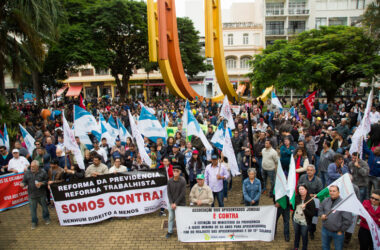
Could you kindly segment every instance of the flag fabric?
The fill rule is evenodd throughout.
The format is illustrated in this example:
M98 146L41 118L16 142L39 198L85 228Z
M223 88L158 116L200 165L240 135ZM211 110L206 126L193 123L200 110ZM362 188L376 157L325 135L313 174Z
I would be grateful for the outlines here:
M220 150L223 150L223 145L225 141L225 134L224 121L225 120L221 121L211 140L211 142L214 146Z
M228 120L227 126L232 130L236 129L235 128L235 125L234 120L232 114L231 108L229 103L227 95L226 95L224 99L223 105L222 105L221 109L220 116Z
M142 109L143 108L145 107L147 111L154 115L155 115L155 110L152 108L145 106L140 100L139 103Z
M107 142L111 147L115 145L115 142L117 138L119 135L119 129L112 115L110 115L110 116L107 123L108 125L107 130L111 137L111 141L110 142L107 138Z
M92 143L88 135L88 133L90 133L94 135L97 139L99 142L101 139L101 131L94 116L91 113L84 109L76 105L74 105L74 132L76 137L77 135L80 139L81 143L85 144L88 149L92 149L93 148Z
M352 213L356 215L359 215L365 219L367 223L371 233L373 244L373 248L376 249L380 249L380 232L379 228L376 223L362 204L357 198L355 194L351 193L334 207L332 209L333 213L335 211L343 211Z
M307 111L307 118L310 119L311 119L312 116L311 115L312 110L314 105L316 92L315 90L313 93L309 95L306 99L303 100L303 103Z
M188 100L186 100L185 108L183 112L182 121L183 129L187 130L186 129L186 128L188 121L188 110L192 111L191 110L190 104Z
M157 142L157 139L160 138L165 142L166 140L166 132L165 134L166 129L162 127L157 118L150 112L148 110L146 107L142 107L137 126L138 129L144 137L148 137L151 141Z
M286 200L287 194L287 188L288 186L285 174L284 172L280 161L278 161L278 165L276 175L275 185L274 189L275 201L282 207L280 208L286 209L287 207L287 198Z
M363 118L360 123L356 130L351 139L352 143L349 150L350 154L355 153L353 152L358 152L361 158L362 152L363 140L364 140L371 129L371 123L369 115L370 114L373 98L373 88L370 92L367 102Z
M74 154L76 162L81 169L85 170L84 160L80 149L75 139L75 136L73 131L70 127L65 117L64 112L62 112L63 127L64 137L64 147L68 150L69 150Z
M232 176L236 176L241 174L240 173L238 165L236 158L231 140L230 132L226 131L224 139L224 143L222 152L223 154L228 160L229 168L230 166Z
M138 129L134 119L131 113L130 114L130 110L128 110L128 112L131 128L132 132L132 136L135 138L138 149L139 152L142 160L149 166L153 165L152 164L152 160L151 159L145 150L144 143L144 141L140 132Z
M10 150L10 142L8 133L6 124L4 122L4 129L2 137L0 134L1 139L0 137L0 145L4 145L7 149L8 150Z
M111 135L107 129L105 125L105 123L100 123L101 129L101 136L102 140L104 138L108 141L106 142L110 142L114 140L114 139Z
M35 148L35 140L24 127L20 124L19 123L20 130L28 151L30 155L32 155Z
M281 109L283 109L282 105L280 101L276 95L274 91L272 91L271 96L271 103Z
M295 197L296 191L295 193L296 185L296 173L294 157L291 157L289 168L289 170L287 182L287 196L288 194L290 205L291 203L294 210L295 208Z
M289 110L289 111L293 117L295 114L295 108L292 106Z
M329 197L329 187L332 185L340 187L339 188L340 196L343 200L344 199L352 193L354 193L354 189L348 173L346 173L338 179L332 183L327 187L321 190L317 195L318 199L322 202L325 198Z
M79 98L80 96L79 105L80 107L86 110L86 107L84 103L84 98L83 100L81 93L80 95Z
M119 118L117 118L117 121L119 129L119 135L122 145L126 145L126 141L128 137L131 138L132 138L132 137Z

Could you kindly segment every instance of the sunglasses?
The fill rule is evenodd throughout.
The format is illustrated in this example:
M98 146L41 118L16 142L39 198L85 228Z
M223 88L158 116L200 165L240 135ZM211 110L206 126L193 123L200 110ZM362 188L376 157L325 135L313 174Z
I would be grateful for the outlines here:
M370 197L370 199L377 201L380 201L380 199L378 199L374 197Z

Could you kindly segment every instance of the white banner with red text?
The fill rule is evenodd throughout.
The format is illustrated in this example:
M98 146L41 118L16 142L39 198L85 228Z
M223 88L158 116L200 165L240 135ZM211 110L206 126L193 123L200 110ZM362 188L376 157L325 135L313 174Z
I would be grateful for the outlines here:
M176 212L176 223L178 240L182 242L199 242L232 241L273 241L274 238L277 208L274 206L252 206L248 207L222 208L200 207L177 207Z
M19 207L28 203L28 192L26 187L22 188L20 185L23 179L24 173L18 173L14 174L0 175L0 212L8 209L13 208Z
M167 178L165 169L156 169L158 170L137 171L122 173L102 175L69 182L64 182L51 185L51 187L56 209L61 226L88 224L99 222L112 217L129 217L154 212L161 208L166 208L168 203L167 196Z

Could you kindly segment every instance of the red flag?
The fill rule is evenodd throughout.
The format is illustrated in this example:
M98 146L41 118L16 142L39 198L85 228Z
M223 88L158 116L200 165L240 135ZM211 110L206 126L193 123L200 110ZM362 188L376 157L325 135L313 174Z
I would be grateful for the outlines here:
M79 104L80 107L86 110L86 108L84 104L84 99L83 101L82 95L80 95L80 99Z
M303 103L308 113L307 116L308 119L311 119L312 118L311 113L314 105L316 92L315 90L313 93L309 95L306 99L304 99Z

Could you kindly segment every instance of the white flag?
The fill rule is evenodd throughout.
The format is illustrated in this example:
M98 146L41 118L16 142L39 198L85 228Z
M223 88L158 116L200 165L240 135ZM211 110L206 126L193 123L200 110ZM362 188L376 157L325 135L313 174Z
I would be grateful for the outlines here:
M226 118L228 122L227 126L232 130L236 129L235 128L235 125L232 114L230 105L227 96L225 96L223 104L221 109L220 116Z
M271 103L281 109L283 108L281 103L280 101L274 92L275 91L272 91L271 96Z
M349 151L351 155L353 152L358 152L361 157L362 154L362 146L363 141L366 137L366 135L370 132L371 128L371 126L370 117L369 117L373 99L373 90L372 88L368 98L366 107L363 118L360 123L351 139L352 143Z
M63 126L64 138L64 146L66 149L71 151L74 155L79 168L85 170L84 160L79 147L77 143L76 144L75 136L73 131L70 127L65 117L64 112L63 110L62 113Z
M130 112L130 110L128 110L128 113L131 127L132 135L135 138L138 149L139 152L142 160L151 167L152 161L151 159L145 150L144 143L144 141L141 134L138 129L134 119Z
M240 174L237 161L236 158L233 148L231 140L229 131L226 131L225 136L223 148L222 152L225 157L227 157L229 166L231 170L232 176L240 175Z
M19 125L22 135L23 138L30 156L32 156L33 152L35 148L35 140L21 124L19 124Z
M348 196L342 201L335 206L332 210L332 211L336 210L349 212L354 214L362 216L366 221L370 230L372 238L373 244L374 249L380 249L380 233L379 229L377 225L368 212L363 206L361 202L356 197L355 193L352 193Z
M288 179L287 185L288 184L287 192L288 192L287 194L289 198L289 201L292 205L294 210L295 208L295 197L296 181L296 177L295 164L294 157L291 157L289 168Z
M285 174L284 174L280 160L279 159L276 175L275 186L274 191L275 197L275 201L278 202L283 209L286 209L287 205L287 199L286 201L287 191L287 182Z

